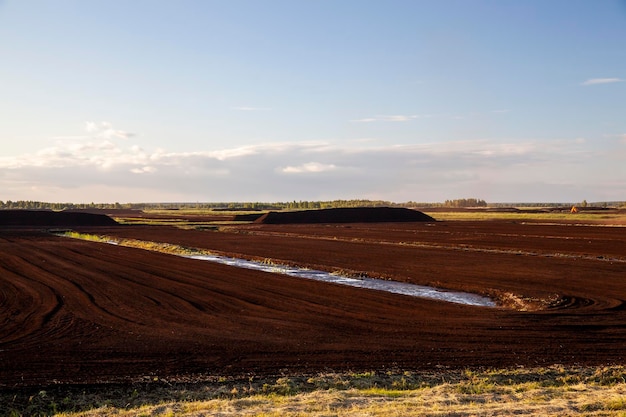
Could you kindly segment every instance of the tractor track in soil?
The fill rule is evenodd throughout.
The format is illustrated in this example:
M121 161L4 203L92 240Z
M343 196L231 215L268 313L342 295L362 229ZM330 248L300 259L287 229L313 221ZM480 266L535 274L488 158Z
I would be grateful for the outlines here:
M6 387L54 383L88 383L141 380L147 376L176 379L190 376L312 374L331 370L432 369L445 368L623 364L626 359L626 228L525 224L504 221L329 225L243 225L224 227L219 231L184 230L165 226L76 226L78 231L195 247L245 257L276 260L328 270L363 271L372 276L494 296L504 304L498 308L473 307L346 287L215 264L137 249L62 238L34 229L0 229L0 384Z

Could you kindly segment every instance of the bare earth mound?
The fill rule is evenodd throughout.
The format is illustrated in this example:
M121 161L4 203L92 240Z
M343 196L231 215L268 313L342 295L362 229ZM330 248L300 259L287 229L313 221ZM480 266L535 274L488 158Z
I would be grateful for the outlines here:
M84 212L57 212L49 210L2 210L0 213L0 227L25 226L51 226L55 227L86 226L113 226L119 224L111 218L102 214L96 214Z
M260 217L263 213L231 214L225 214L221 213L215 214L203 214L187 213L183 211L175 210L171 210L165 213L159 212L146 212L136 209L106 209L91 208L87 209L71 209L66 212L100 214L115 218L120 217L133 219L154 220L166 220L170 221L175 220L181 221L200 222L229 221L233 221L250 222L255 220Z
M435 219L419 211L403 208L377 207L363 207L359 208L340 208L286 212L269 212L257 219L254 223L267 224L305 224L328 223L367 223L390 222L434 222Z

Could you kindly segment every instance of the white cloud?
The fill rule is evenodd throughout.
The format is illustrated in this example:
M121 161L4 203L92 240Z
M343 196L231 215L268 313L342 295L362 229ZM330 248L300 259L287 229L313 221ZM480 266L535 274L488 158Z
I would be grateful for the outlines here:
M93 122L88 121L86 122L85 123L85 130L89 133L97 132L99 129L98 124Z
M127 139L136 135L129 132L114 129L111 123L103 121L99 123L88 121L85 124L85 130L90 136L95 138L110 139L118 138L121 139Z
M592 78L594 79L589 79L580 84L586 86L590 85L605 84L613 83L624 82L624 79L618 78Z
M288 166L281 169L281 172L290 174L311 173L319 173L323 172L332 171L338 168L333 164L324 164L316 162L309 162L296 166Z
M0 158L0 185L5 199L72 201L173 201L239 201L277 201L352 198L387 199L397 201L435 201L472 196L490 201L533 201L558 200L571 196L571 201L594 200L593 194L612 195L618 200L618 189L609 189L605 178L626 175L622 160L608 152L593 151L591 145L578 139L543 141L486 140L421 143L406 145L380 143L373 140L344 143L322 142L284 142L211 150L177 152L100 139L64 140L51 147L27 154Z
M363 123L374 122L378 120L377 118L371 117L372 118L368 118L356 119L350 121L352 122L358 122Z
M229 149L225 149L209 152L208 151L207 155L215 158L221 161L226 160L231 158L235 158L247 156L252 155L258 152L257 147L255 146L245 146L241 147Z
M135 168L131 169L130 172L137 174L141 174L152 173L156 172L156 168L149 166L143 166L145 167Z

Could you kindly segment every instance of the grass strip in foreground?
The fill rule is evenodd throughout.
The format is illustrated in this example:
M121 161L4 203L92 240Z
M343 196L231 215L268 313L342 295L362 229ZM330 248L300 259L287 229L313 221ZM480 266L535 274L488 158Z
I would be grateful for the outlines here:
M152 376L136 383L81 386L52 386L0 391L0 414L10 416L47 416L56 415L69 417L88 416L201 416L214 415L263 416L438 416L448 415L463 416L503 416L515 414L553 416L626 416L626 369L621 366L597 368L566 368L555 366L547 368L502 370L443 370L436 372L405 372L397 371L335 374L266 378L249 377L235 378L199 377L194 381L164 381Z

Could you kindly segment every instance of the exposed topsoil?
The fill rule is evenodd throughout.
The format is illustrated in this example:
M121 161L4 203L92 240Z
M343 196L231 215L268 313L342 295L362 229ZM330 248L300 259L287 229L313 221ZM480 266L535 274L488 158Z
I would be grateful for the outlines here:
M549 366L554 364L599 366L626 363L626 227L577 226L500 221L478 222L433 222L271 225L267 224L228 225L212 232L164 226L71 227L79 232L168 243L249 258L332 271L362 272L366 275L494 296L502 304L499 308L473 307L343 286L222 265L126 247L65 238L23 227L0 227L0 388L62 383L127 382L159 379L189 381L208 376L281 376L335 371L418 370Z
M337 208L317 210L310 210L287 212L270 212L258 218L254 223L267 224L305 224L328 223L369 223L392 222L433 222L436 220L421 212L415 210L404 208L378 207L360 207L358 208Z
M83 226L113 226L118 224L115 220L103 214L96 214L84 212L57 212L50 210L0 210L0 227L29 226L47 226L60 227Z
M164 212L147 212L137 209L106 209L91 208L87 209L75 209L67 210L67 212L100 214L112 217L120 217L136 219L153 220L166 220L200 222L230 221L247 222L253 221L260 217L263 213L227 214L220 213L216 214L203 214L187 213L183 211L175 210L168 210ZM213 210L218 212L221 210Z

